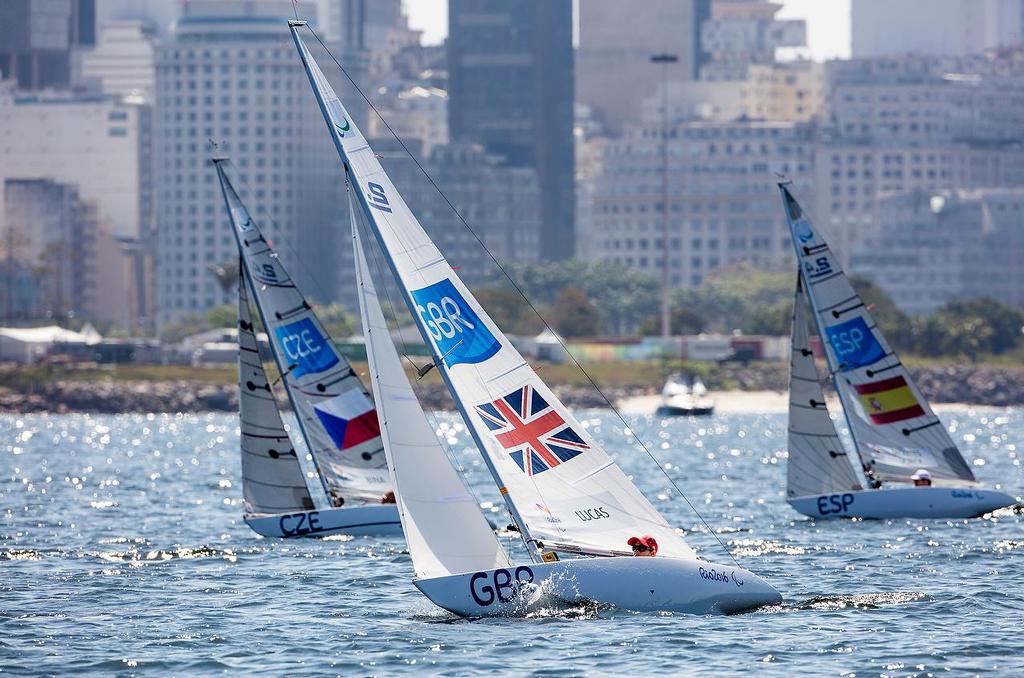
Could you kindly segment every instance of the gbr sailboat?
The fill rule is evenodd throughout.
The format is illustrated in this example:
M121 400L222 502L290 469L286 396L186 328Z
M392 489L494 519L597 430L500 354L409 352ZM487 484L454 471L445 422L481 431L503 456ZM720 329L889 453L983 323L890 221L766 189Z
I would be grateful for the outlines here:
M245 522L256 532L267 537L321 537L341 533L355 535L399 535L401 528L396 505L380 503L391 489L374 404L346 359L336 351L330 337L282 265L275 251L243 204L230 179L226 158L213 158L231 224L239 248L241 273L238 289L240 427ZM284 425L273 391L260 359L250 307L250 292L267 335L280 374L320 480L319 492L311 492L294 446Z
M476 508L457 494L453 497L428 477L404 469L403 460L415 458L417 449L436 456L436 440L423 425L418 434L409 428L419 409L384 332L367 276L361 273L363 315L385 446L391 461L402 518L417 574L416 585L433 603L461 615L502 615L522 611L532 595L543 593L567 601L589 600L637 611L667 610L694 613L735 612L781 601L779 593L762 579L741 567L701 560L542 381L484 311L412 214L306 47L299 32L306 22L288 21L294 41L359 206L443 378L524 541L530 561L517 564L479 533L466 545L439 526L431 510L447 510L469 523ZM635 557L631 544L640 535L647 549L653 546L656 557Z
M787 183L778 184L799 266L793 311L790 383L787 501L799 512L815 518L972 518L1015 503L1011 495L982 487L958 448L875 323L865 303L854 290L830 248L791 193ZM839 438L827 408L810 341L808 319L822 342L830 379L837 392L855 450L857 463L853 463Z

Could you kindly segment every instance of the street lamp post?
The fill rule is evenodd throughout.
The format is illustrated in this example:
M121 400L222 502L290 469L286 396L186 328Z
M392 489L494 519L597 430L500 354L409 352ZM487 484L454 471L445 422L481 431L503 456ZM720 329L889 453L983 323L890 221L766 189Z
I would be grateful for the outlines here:
M661 65L662 105L662 121L660 139L660 147L662 178L662 197L661 201L662 221L661 256L661 334L666 340L671 334L670 277L669 220L668 189L668 158L667 147L668 125L668 94L667 85L669 64L679 62L676 54L661 53L650 56L650 62Z

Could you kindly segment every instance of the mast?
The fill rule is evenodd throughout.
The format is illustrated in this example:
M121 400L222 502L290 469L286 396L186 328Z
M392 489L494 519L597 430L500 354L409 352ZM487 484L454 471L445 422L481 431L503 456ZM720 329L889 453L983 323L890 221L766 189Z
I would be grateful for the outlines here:
M538 542L531 536L528 525L509 496L505 482L487 454L483 453L481 455L498 488L504 502L518 528L532 560L540 563ZM288 25L318 105L325 120L330 121L331 115L321 93L316 79L307 60L305 48L298 34L297 28L308 25L303 20L288 20ZM408 290L401 285L403 298L426 344L430 348L434 363L450 393L456 392L449 378L443 356L438 353L421 321ZM343 164L347 181L354 187L358 187L349 165L347 154L337 133L331 129L331 138ZM377 239L382 238L373 218L373 214L363 191L356 188L354 192L358 199L358 203ZM485 449L484 443L473 426L469 425L469 414L458 397L453 399L475 442L481 452ZM392 258L386 248L382 248L384 258L396 280L401 280Z
M803 253L792 234L790 239L794 247L798 271L804 295L812 310L811 314L816 332L824 347L824 352L830 380L840 400L841 408L855 450L861 462L861 468L854 470L859 478L863 478L865 487L876 490L875 481L868 477L864 469L866 462L862 453L848 410L848 406L842 390L835 382L835 375L840 369L832 352L832 348L827 339L820 322L820 312L803 269L802 261ZM792 181L780 181L778 184L782 197L787 220L792 224L793 216L790 211L786 186L791 185Z
M315 467L326 499L330 502L330 491L324 474L319 465L303 421L296 403L289 388L284 388L293 410L296 414L296 420ZM225 177L222 163L226 161L227 157L215 157L211 159L218 173L218 177L226 207L230 204L225 185ZM274 341L269 341L271 352L279 369L281 381L288 378L289 368L280 355ZM269 330L270 326L258 296L254 294L255 304L264 328ZM241 243L236 229L232 226L232 231L240 251L240 258L250 281L252 277L252 273L245 261L245 257L241 255ZM231 218L229 209L229 219Z

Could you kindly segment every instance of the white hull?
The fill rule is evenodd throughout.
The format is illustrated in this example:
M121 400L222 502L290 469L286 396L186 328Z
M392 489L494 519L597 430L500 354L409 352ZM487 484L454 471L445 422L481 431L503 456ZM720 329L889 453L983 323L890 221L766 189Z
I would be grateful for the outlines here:
M787 500L796 511L815 518L863 518L876 519L899 518L973 518L1016 503L1014 497L999 491L980 489L937 487L910 487L888 488L794 498Z
M393 504L344 507L287 514L263 515L246 515L243 520L257 533L267 537L289 538L298 537L321 537L339 534L346 534L356 536L402 536L402 530L397 506Z
M552 605L591 602L637 612L669 611L696 614L717 614L734 613L782 602L782 596L761 578L744 569L698 560L684 560L660 557L623 557L584 558L550 563L533 563L498 569L417 580L414 584L436 605L462 616L515 616Z

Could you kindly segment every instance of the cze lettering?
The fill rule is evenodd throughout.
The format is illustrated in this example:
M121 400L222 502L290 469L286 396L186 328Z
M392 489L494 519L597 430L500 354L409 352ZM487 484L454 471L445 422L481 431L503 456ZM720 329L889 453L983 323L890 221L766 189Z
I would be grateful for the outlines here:
M294 536L299 536L322 531L324 529L319 518L319 512L313 512L282 515L279 520L279 526L283 535L287 537Z
M275 332L288 363L297 366L291 370L292 377L298 378L303 375L325 371L338 363L339 359L324 337L309 318L303 318L302 320L277 328Z
M575 511L575 514L580 520L585 522L595 520L610 518L610 515L606 509L602 506L594 508Z
M855 500L854 494L849 493L845 493L841 495L820 496L817 500L817 506L818 510L821 515L829 515L846 513L849 507Z
M500 568L489 572L475 572L470 579L470 593L475 602L479 605L485 607L492 605L496 601L507 603L512 601L522 586L533 582L534 576L532 569L526 566L519 566L512 573L508 569Z

